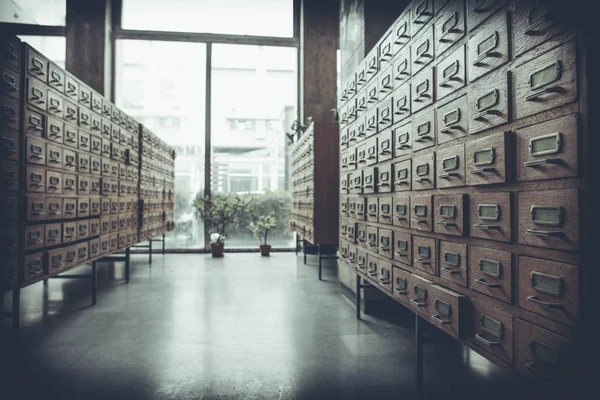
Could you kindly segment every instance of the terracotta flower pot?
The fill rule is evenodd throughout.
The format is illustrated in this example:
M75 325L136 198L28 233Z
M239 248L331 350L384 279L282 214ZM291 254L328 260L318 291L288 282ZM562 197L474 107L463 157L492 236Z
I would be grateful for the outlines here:
M271 245L265 244L261 244L260 246L260 250L261 256L270 256Z
M211 249L212 257L224 257L224 243L211 243Z

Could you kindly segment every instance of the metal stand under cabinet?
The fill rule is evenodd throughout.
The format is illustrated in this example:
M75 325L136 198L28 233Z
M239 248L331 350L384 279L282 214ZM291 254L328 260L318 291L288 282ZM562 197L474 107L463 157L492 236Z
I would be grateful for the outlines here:
M292 151L292 196L293 202L291 226L297 237L296 255L301 248L303 252L305 265L307 253L317 254L319 262L319 281L322 276L322 261L326 259L337 259L338 230L339 216L338 192L339 180L339 148L338 125L334 123L327 123L313 122L294 144Z
M420 330L425 320L493 362L533 378L570 379L582 364L575 362L583 346L575 347L575 338L581 327L586 289L591 238L583 221L591 203L587 171L581 167L589 165L587 53L581 30L561 20L561 2L513 1L488 2L415 0L408 7L355 70L342 70L342 95L340 99L340 151L341 189L340 252L342 260L357 271L357 317L360 317L360 291L366 286L377 288L417 314L417 343L421 346ZM422 370L421 356L417 367Z

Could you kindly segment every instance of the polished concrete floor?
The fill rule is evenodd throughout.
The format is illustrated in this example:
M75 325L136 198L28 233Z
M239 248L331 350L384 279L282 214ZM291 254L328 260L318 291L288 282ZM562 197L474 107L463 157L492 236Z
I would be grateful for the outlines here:
M51 280L46 288L40 283L22 291L22 328L20 344L11 344L14 359L4 356L4 393L14 392L2 399L149 399L248 398L282 399L381 398L417 398L415 387L414 317L400 305L393 306L393 316L385 319L366 316L360 321L356 321L354 304L341 294L335 264L329 263L324 270L324 282L317 281L316 258L309 255L309 265L303 265L302 258L291 253L276 253L269 259L252 254L227 254L224 259L213 259L206 255L175 254L155 257L151 267L143 255L132 256L132 275L130 284L124 283L122 263L100 265L98 304L90 308L89 281ZM518 389L518 380L512 373L501 369L436 330L431 330L433 342L425 347L425 380L427 397L476 395L486 399Z

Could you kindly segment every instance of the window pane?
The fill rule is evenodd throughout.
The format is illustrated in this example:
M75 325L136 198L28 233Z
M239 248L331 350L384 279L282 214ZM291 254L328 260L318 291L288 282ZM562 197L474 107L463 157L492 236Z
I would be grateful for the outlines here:
M293 0L184 0L123 0L122 25L124 29L189 32L284 37L293 37Z
M65 26L66 12L66 0L0 0L0 22L4 22L28 24L56 26Z
M203 223L195 218L191 203L197 193L204 191L205 139L205 84L206 48L204 44L191 43L152 41L118 40L116 44L116 99L117 105L148 128L176 150L177 154L175 168L175 229L166 236L166 248L204 248L204 230Z
M66 38L57 36L34 36L18 35L19 38L33 47L62 68L65 69L66 51Z
M254 198L252 217L274 213L279 225L269 233L269 244L275 247L294 247L294 242L289 227L291 212L291 196L289 192L289 183L284 178L289 167L289 146L285 135L295 118L297 97L297 49L236 45L213 45L212 84L212 139L212 176L211 189L214 195L229 196L239 195ZM248 228L249 218L227 232L226 248L256 248L259 244Z

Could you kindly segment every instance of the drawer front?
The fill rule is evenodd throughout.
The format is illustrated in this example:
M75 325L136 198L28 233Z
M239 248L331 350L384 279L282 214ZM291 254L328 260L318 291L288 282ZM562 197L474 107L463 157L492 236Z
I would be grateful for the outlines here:
M468 272L467 245L440 240L440 247L439 259L440 267L440 277L444 279L455 283L464 287L467 287L468 281Z
M507 75L506 69L503 68L496 71L485 78L470 86L467 96L467 100L469 109L469 133L475 133L509 122L508 105L508 98Z
M348 127L347 133L348 143L349 147L350 146L356 143L357 143L358 139L357 134L357 125L353 124Z
M392 137L392 130L388 129L379 134L376 141L378 149L377 156L378 162L383 162L391 159L393 154Z
M86 152L90 152L91 150L91 135L85 131L81 130L80 132L79 130L78 147L79 149Z
M64 160L63 163L63 169L69 172L75 173L74 172L76 171L77 163L77 152L73 150L63 149Z
M432 153L413 158L412 168L413 190L420 190L433 189L435 186L435 175L434 171L435 163L435 153L431 152Z
M100 233L103 235L110 233L110 216L106 215L102 215L100 219Z
M47 170L46 173L46 193L53 194L62 194L62 174L59 172Z
M461 46L455 51L439 63L436 68L437 74L437 100L441 99L451 94L464 87L466 84L465 51L464 46Z
M413 36L417 34L427 23L431 21L434 15L434 11L433 7L434 0L421 0L416 2L411 5L410 15L411 21L411 31ZM433 28L430 34L433 35Z
M393 98L390 96L379 104L377 108L378 112L378 131L380 132L388 128L392 125L393 115L393 108L394 104L393 102Z
M119 212L119 198L115 196L110 198L111 204L111 214L118 214Z
M412 187L412 159L407 159L407 160L395 163L393 168L394 172L394 191L399 192L406 191L410 191Z
M382 165L376 168L378 174L376 179L377 181L376 187L378 193L390 193L392 190L392 180L393 176L392 165L393 164L389 163L388 164Z
M435 144L435 120L434 111L431 110L415 116L412 122L413 142L413 151L417 151L434 146Z
M100 239L93 239L89 241L89 255L90 259L96 257L101 254L100 253Z
M436 260L437 254L436 239L432 238L414 235L413 238L413 267L433 275L437 275L437 265Z
M78 185L77 194L80 195L89 195L91 192L90 177L80 175L78 178Z
M444 195L434 196L434 221L435 219L434 230L437 233L441 233L451 235L464 236L464 223L465 215L464 211L466 196L461 194L459 195Z
M356 120L356 99L353 99L348 102L347 107L347 120L348 124L350 124ZM120 136L120 140L119 140L121 144L126 144L127 139L123 129L121 129Z
M486 239L507 242L511 241L511 193L474 193L470 195L470 221L471 225L470 236Z
M340 223L340 237L344 238L347 237L348 225L348 221L346 220L342 220Z
M111 148L111 144L110 140L104 139L102 139L102 146L101 155L104 157L108 159L110 158L112 153Z
M77 199L78 205L78 218L87 217L89 217L90 213L90 198L88 197L81 197Z
M47 59L32 48L27 45L27 72L31 75L36 77L46 84L48 81L48 65L49 63Z
M25 227L24 234L24 238L23 247L26 252L31 251L45 247L45 225L37 225L33 226L29 226Z
M393 256L394 260L400 263L408 266L412 266L412 236L410 233L395 231L394 234L394 241Z
M77 191L78 186L77 181L77 177L76 175L68 174L64 173L66 174L63 174L63 193L65 194L74 195Z
M45 258L45 253L42 252L25 256L24 261L24 273L23 278L26 283L42 276L46 273Z
M469 287L477 291L505 302L511 303L512 297L512 254L508 252L504 251L474 246L469 246L469 269L468 273L469 281Z
M430 316L432 310L434 310L433 306L434 302L433 295L429 287L434 283L430 281L414 274L409 275L409 302L410 308L427 318Z
M92 113L91 118L91 132L95 135L99 137L102 135L102 119L99 115L95 114Z
M119 219L118 215L111 215L110 218L110 231L111 233L115 233L119 231Z
M366 272L367 276L374 280L377 280L379 275L379 271L380 259L377 257L369 254L368 256Z
M110 198L109 198L105 196L103 198L102 196L101 207L101 214L104 215L110 214L110 206L111 206L110 202Z
M110 102L106 101L108 102L103 102L102 107L102 116L108 120L109 122L112 121L112 108Z
M374 135L378 132L378 107L371 107L366 114L366 127L365 129L366 137L370 137Z
M392 98L393 100L392 108L393 116L393 122L397 123L405 119L411 115L411 88L410 83L405 83L394 91Z
M70 101L66 100L65 99L64 112L64 118L66 121L76 125L78 124L79 108L76 104Z
M394 49L394 53L397 54L408 44L411 38L411 34L410 13L407 13L397 21L394 27L393 33ZM410 52L404 52L405 54Z
M577 251L579 247L579 201L577 189L565 189L561 190L552 190L520 192L518 200L519 204L519 244L565 250Z
M435 99L434 72L434 68L430 67L415 75L411 83L411 88L412 112L414 113L434 103Z
M89 237L89 228L90 230L89 221L87 220L77 221L77 240L85 239L85 238Z
M433 25L423 33L420 37L415 39L415 41L411 47L412 70L412 74L415 75L432 62L435 57L435 46L433 38L434 30Z
M60 146L50 143L46 143L46 163L49 167L59 169L63 168L63 159L64 157L63 150Z
M108 252L109 252L110 246L110 237L107 233L107 235L102 235L100 238L100 254L104 254Z
M578 176L578 120L577 115L570 115L528 127L516 130L516 151L517 181L523 181L565 178Z
M90 157L91 167L91 174L96 175L101 175L102 171L102 161L100 157L98 156L92 156Z
M437 124L438 134L437 136L438 144L442 144L462 137L466 136L468 132L468 123L467 100L466 96L463 96L442 106L437 109Z
M515 55L518 56L539 45L568 29L567 23L561 21L557 11L558 11L559 2L554 0L550 1L528 0L521 0L516 2L516 6L513 35L515 46Z
M404 52L397 56L393 63L393 69L394 87L398 88L407 84L412 76L412 65L409 52Z
M377 82L377 87L379 91L379 99L380 101L384 99L392 93L394 85L393 73L394 69L393 70L393 65L388 65L390 66L386 66L384 70L382 70L378 77Z
M20 149L17 131L7 130L0 137L0 156L6 161L16 161L20 160Z
M3 35L1 44L0 61L4 62L10 65L19 70L21 63L21 47L20 42L16 36Z
M393 221L393 202L392 197L379 197L379 213L378 222L381 224L392 225Z
M27 103L32 106L37 108L42 111L46 111L47 105L47 90L44 84L35 79L27 77L26 79L27 85Z
M47 121L48 125L46 139L59 143L63 143L64 137L64 124L62 121L52 117L48 117Z
M341 193L348 193L348 174L342 174L342 176L340 179L340 189Z
M467 23L468 31L472 31L473 29L477 27L489 17L495 13L500 7L506 3L506 0L490 0L486 1L478 0L467 0Z
M380 258L378 265L379 266L378 281L379 285L385 290L392 293L392 272L393 274L392 268L392 264Z
M77 255L77 262L80 263L85 261L88 260L89 256L89 242L84 242L76 245Z
M445 188L465 186L466 182L465 171L465 164L464 145L460 144L438 152L436 160L437 182L437 188Z
M395 157L399 157L413 153L412 152L412 138L411 125L412 124L408 123L401 126L394 127L392 131L393 132L395 151Z
M103 100L102 96L98 93L94 91L92 93L92 97L91 110L100 115L102 114L103 106Z
M65 269L68 269L73 267L77 265L78 264L77 255L77 246L72 246L64 248L65 256Z
M26 169L26 192L37 192L41 193L45 192L45 169L38 167L29 167L29 165Z
M24 130L27 135L41 137L45 137L46 134L45 129L46 123L44 115L25 107L24 110Z
M63 211L66 219L73 219L77 217L77 199L75 198L64 198L63 201Z
M90 215L95 216L97 216L101 214L101 197L91 197L90 202Z
M508 20L506 12L500 13L486 24L486 28L470 39L468 45L469 78L471 82L476 80L508 62L509 58L508 27Z
M67 98L76 103L79 101L79 84L76 79L69 74L70 73L66 73L65 80L65 88L64 92Z
M467 306L468 306L468 301L467 297L437 285L431 285L430 289L433 301L431 313L429 317L430 323L456 339L460 339L466 336L466 332L468 328L469 318Z
M15 132L19 130L19 123L21 119L21 113L18 100L14 99L4 96L0 96L0 129L5 130L14 130ZM29 127L27 121L24 124L25 133L29 133ZM35 135L40 137L40 134ZM28 116L26 112L26 117Z
M400 301L403 305L409 306L410 302L409 290L410 292L409 283L411 274L404 270L397 267L393 267L392 276L392 284L393 290L392 290L394 298Z
M79 148L79 130L73 126L68 124L65 124L64 137L64 144L69 147L75 149Z
M363 183L362 187L363 189L363 193L367 194L371 194L376 192L377 185L378 171L378 167L372 167L366 168L363 172Z
M48 95L47 108L47 112L52 115L58 118L63 118L64 110L64 105L63 100L61 95L52 90L48 90L47 95Z
M366 244L367 242L367 248L374 252L377 252L378 245L379 241L378 236L378 228L376 227L371 226L367 226L367 239Z
M570 103L577 99L577 80L576 47L575 41L571 41L543 55L520 66L515 69L516 116L518 119Z
M469 340L474 343L485 352L490 353L507 362L512 364L513 356L513 316L510 314L475 299L471 299L471 303L473 307L473 322L472 336Z
M356 241L358 245L366 248L367 246L367 228L366 224L362 223L357 223L355 229L357 241ZM348 230L349 228L350 230L350 224L349 226Z
M46 165L46 159L45 140L38 138L26 137L26 160L28 164Z
M411 209L410 206L410 196L395 196L392 201L393 211L393 225L404 228L410 228Z
M116 161L111 161L110 172L111 170L110 174L112 178L117 179L119 178L119 163Z
M62 243L62 223L56 223L54 224L49 224L45 225L45 242L47 247L58 245Z
M504 183L507 181L507 167L510 162L507 158L507 151L509 150L510 132L502 132L478 140L472 141L466 143L466 181L467 185L482 185Z
M19 220L18 215L18 210L19 198L15 196L0 196L0 207L2 207L0 213L0 222L3 226L12 225L12 226L16 225ZM28 198L28 221L30 212L37 211L33 209L29 203L29 196ZM39 212L45 212L44 204L42 200L41 209ZM37 215L38 219L41 219L39 214Z
M344 216L348 216L349 207L348 198L349 197L343 196L341 199L340 206L340 210Z
M367 201L367 221L376 223L378 222L379 214L379 198L375 197L368 197L366 201Z
M48 252L48 273L51 274L57 273L65 268L65 262L66 258L65 249L61 248L53 251Z
M393 46L394 36L393 31L391 28L383 37L379 45L379 56L380 68L389 64L392 59L394 55L394 51Z
M364 113L367 109L367 100L368 96L366 90L362 90L358 92L356 99L356 109L357 119L359 118L357 117L364 115Z
M357 197L355 203L355 218L360 219L358 220L364 221L366 218L366 198L362 197Z
M365 68L365 78L366 82L368 82L375 77L379 70L378 48L374 47L369 53L366 57Z
M111 124L109 120L103 118L102 121L102 131L101 133L103 137L104 138L110 141L111 137L111 128L112 130Z
M465 21L464 2L460 1L453 1L447 9L440 16L436 21L434 26L435 32L435 38L436 42L435 47L435 52L438 57L454 44L464 37L465 33ZM436 12L440 11L436 8Z
M83 107L79 109L79 124L82 128L87 130L91 130L92 121L91 112L87 109Z
M91 177L93 178L89 178L90 186L90 194L93 195L100 195L101 193L101 182L100 178L99 178Z
M579 317L579 269L577 265L568 264L529 257L520 256L518 269L519 273L519 307L574 327Z
M412 196L411 207L411 219L410 224L412 229L424 231L432 232L433 221L432 196L427 195L423 196Z
M382 256L392 260L393 257L393 232L388 229L383 229L379 228L378 233L379 238L378 253ZM390 278L391 280L391 275Z
M88 154L84 154L83 152L79 152L78 155L78 162L77 169L79 173L82 173L87 174L91 173L90 160L90 155Z

